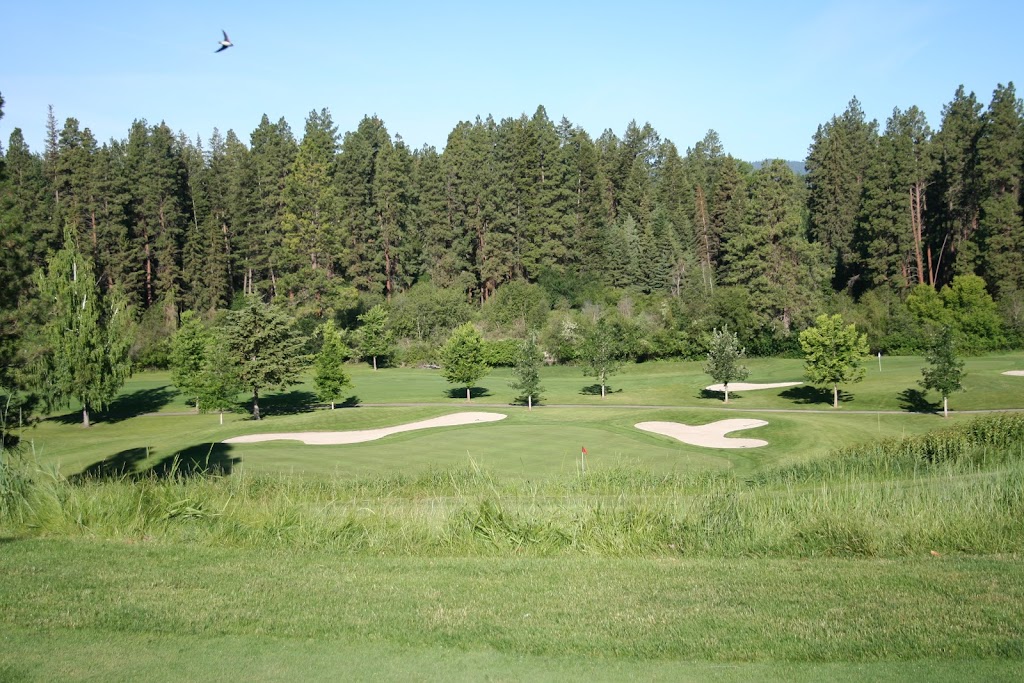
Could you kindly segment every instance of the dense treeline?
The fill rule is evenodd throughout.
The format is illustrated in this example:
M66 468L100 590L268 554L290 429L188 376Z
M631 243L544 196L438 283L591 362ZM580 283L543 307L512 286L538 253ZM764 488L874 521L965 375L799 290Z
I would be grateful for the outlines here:
M796 350L796 334L822 312L841 312L868 332L872 347L889 352L922 350L924 323L946 322L958 327L964 347L979 349L1019 346L1024 338L1024 233L1021 185L1024 162L1024 107L1012 84L997 87L987 107L959 87L934 132L918 108L895 109L883 128L866 118L857 100L813 133L803 177L779 159L754 167L727 154L714 130L683 152L648 124L629 123L621 137L607 129L597 139L566 119L552 121L542 106L532 116L459 122L443 148L411 149L378 118L370 115L342 135L326 109L309 113L300 139L285 120L262 119L246 143L233 131L193 140L163 124L134 121L125 139L100 142L74 117L59 125L51 109L44 152L32 152L16 128L0 158L0 322L5 384L14 365L30 363L33 329L46 315L37 274L69 239L92 265L100 294L116 291L133 303L140 320L133 353L138 363L164 362L169 338L185 310L208 318L252 295L286 306L308 331L328 318L353 329L359 315L382 302L408 360L427 358L441 336L468 320L477 320L490 337L522 336L527 329L541 329L545 350L560 360L570 358L574 329L607 315L615 318L626 355L637 358L702 354L708 332L727 325L755 355Z

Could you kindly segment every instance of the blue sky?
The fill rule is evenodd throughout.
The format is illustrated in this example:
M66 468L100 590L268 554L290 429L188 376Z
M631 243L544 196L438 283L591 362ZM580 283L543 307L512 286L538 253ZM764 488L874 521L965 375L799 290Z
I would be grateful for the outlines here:
M441 149L455 124L489 114L498 119L532 113L541 104L556 123L563 115L596 137L608 127L621 136L629 120L647 121L684 151L714 128L730 154L750 161L773 157L804 159L814 130L858 97L868 117L884 122L895 107L919 106L937 129L943 108L961 83L987 105L997 84L1018 81L1024 60L1024 8L1012 2L682 2L632 1L406 2L206 2L8 2L0 12L0 91L6 101L0 132L4 147L13 128L20 127L33 151L43 151L47 105L52 105L59 124L74 116L101 141L124 138L133 120L165 121L172 129L207 140L215 127L234 130L245 143L265 112L274 121L283 116L300 138L308 112L327 107L341 132L354 130L362 116L375 113L413 148L429 144ZM214 55L223 27L237 46Z

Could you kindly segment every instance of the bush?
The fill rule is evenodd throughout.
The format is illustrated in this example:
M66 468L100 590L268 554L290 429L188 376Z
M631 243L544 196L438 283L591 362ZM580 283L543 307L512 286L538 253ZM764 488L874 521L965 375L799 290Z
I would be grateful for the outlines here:
M504 339L500 340L483 340L483 351L484 359L488 366L493 367L513 367L516 363L522 341L517 339Z

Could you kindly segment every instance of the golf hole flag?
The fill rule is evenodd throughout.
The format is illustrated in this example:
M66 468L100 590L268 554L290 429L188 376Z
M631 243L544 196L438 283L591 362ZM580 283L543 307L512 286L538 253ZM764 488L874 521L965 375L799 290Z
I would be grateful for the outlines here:
M585 472L586 466L585 462L585 458L588 453L585 447L581 446L581 472Z

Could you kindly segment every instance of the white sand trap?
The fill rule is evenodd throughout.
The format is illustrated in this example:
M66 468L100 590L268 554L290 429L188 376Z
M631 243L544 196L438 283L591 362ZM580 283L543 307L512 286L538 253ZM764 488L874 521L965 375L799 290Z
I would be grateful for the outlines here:
M730 383L728 388L730 392L789 387L803 384L798 381L796 382L768 383ZM706 387L707 391L725 392L725 384L715 384Z
M655 421L634 424L638 429L670 437L691 445L714 448L752 448L768 445L767 441L757 439L731 438L726 436L729 432L754 428L767 425L766 421L754 419L727 419L704 425L692 426L680 423Z
M1006 371L1001 374L1012 376L1024 376L1024 370L1012 370L1010 371Z
M329 432L302 432L253 434L229 438L223 443L250 443L277 440L287 440L300 441L308 445L329 445L357 443L379 439L392 434L435 427L467 425L468 424L497 421L506 418L505 414L481 412L463 412L391 427L372 429Z

